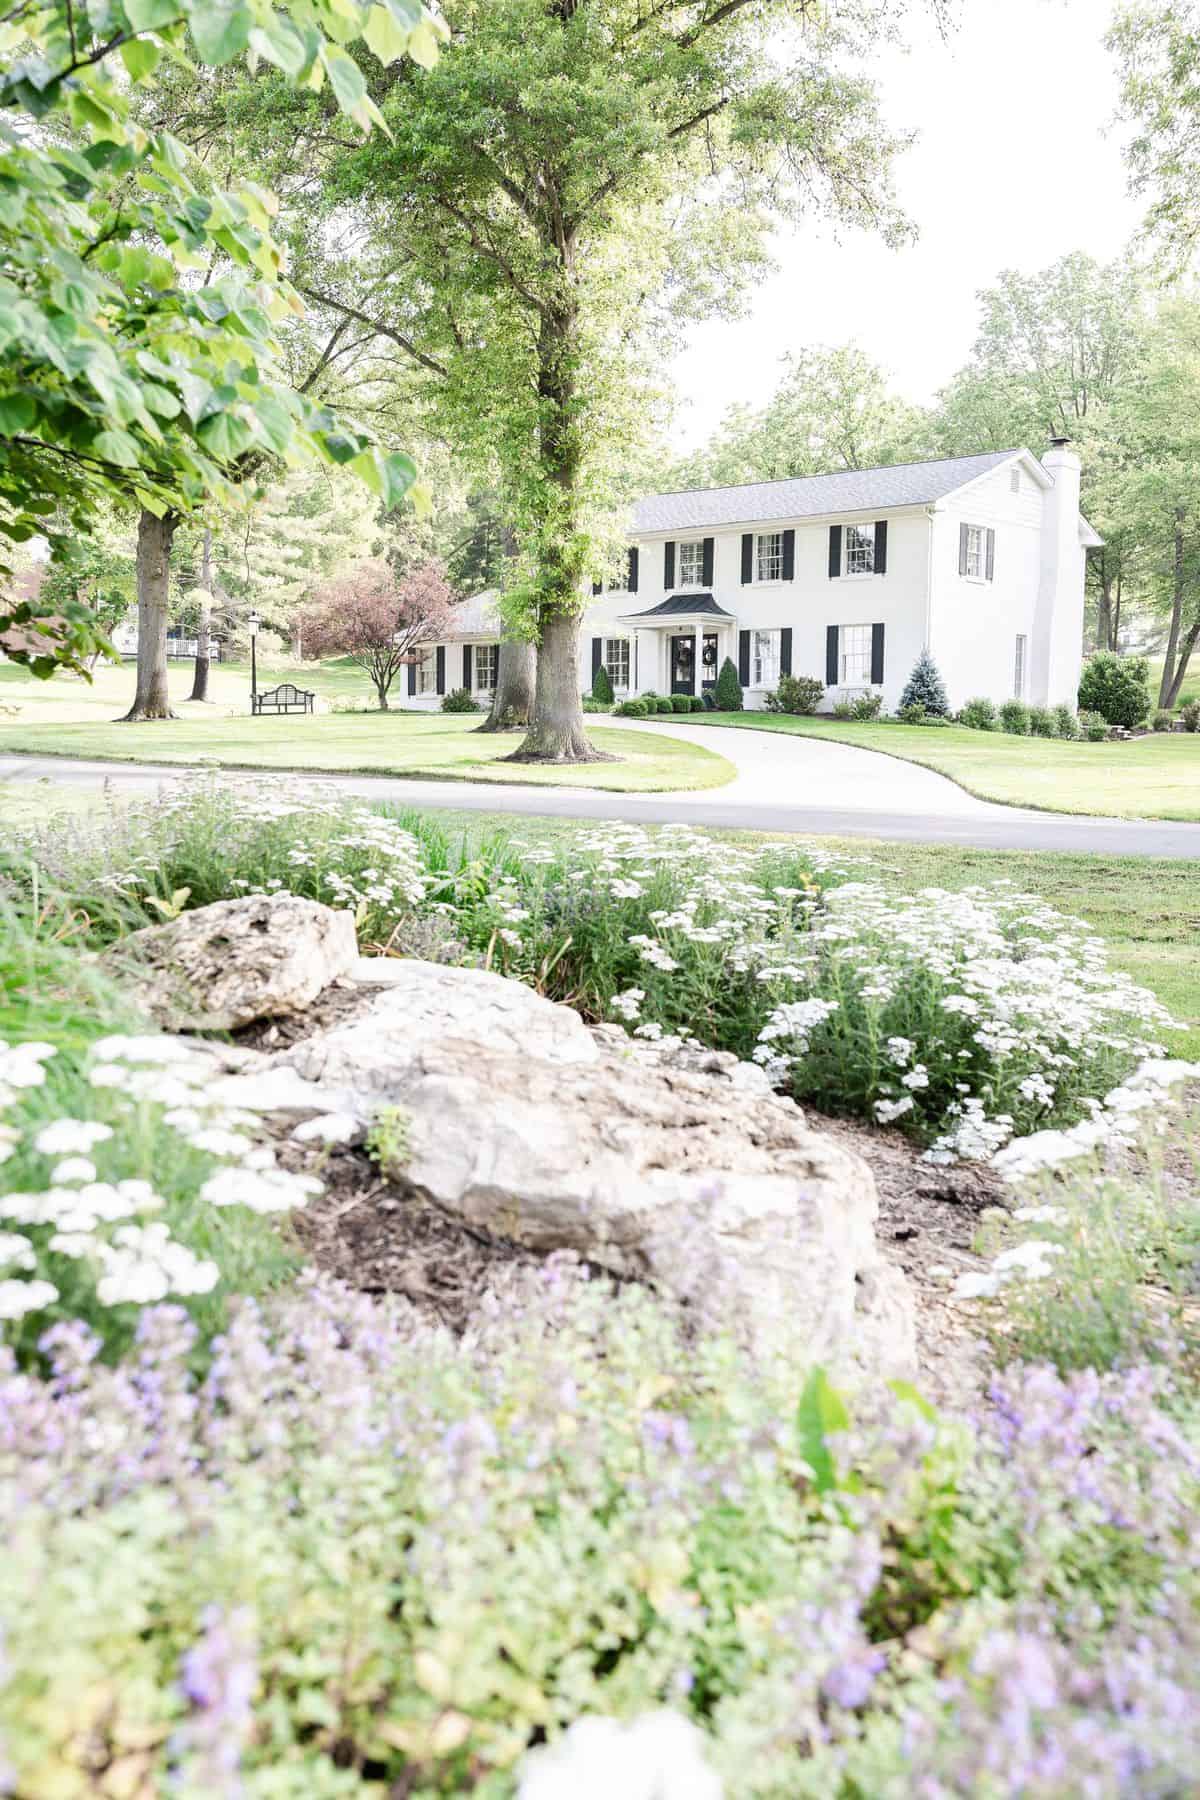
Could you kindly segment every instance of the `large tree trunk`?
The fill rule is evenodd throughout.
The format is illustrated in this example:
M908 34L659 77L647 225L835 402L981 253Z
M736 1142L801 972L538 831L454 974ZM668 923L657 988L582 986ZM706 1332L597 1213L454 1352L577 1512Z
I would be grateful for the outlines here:
M1185 586L1184 516L1182 510L1178 510L1175 517L1174 540L1174 564L1172 612L1158 699L1159 708L1166 709L1174 703L1168 696L1179 690L1174 674L1182 620Z
M579 516L582 449L576 380L578 318L572 306L565 304L544 316L539 344L538 392L540 404L539 471L545 498L537 535L539 636L534 702L525 739L508 760L579 763L611 759L591 746L584 729L578 661L584 558Z
M530 641L502 639L499 647L497 680L490 711L485 721L477 729L483 732L496 732L527 728L534 703L537 669L537 649Z
M123 721L137 721L174 718L169 702L166 645L170 554L178 517L170 512L161 519L144 509L139 516L136 562L138 613L137 681L134 702Z
M1179 641L1177 658L1171 682L1164 692L1160 688L1160 707L1171 710L1177 705L1192 655L1200 638L1200 609L1196 617Z
M193 683L190 701L207 702L210 662L210 647L213 599L212 576L212 530L206 526L203 537L200 589L205 597L201 600Z

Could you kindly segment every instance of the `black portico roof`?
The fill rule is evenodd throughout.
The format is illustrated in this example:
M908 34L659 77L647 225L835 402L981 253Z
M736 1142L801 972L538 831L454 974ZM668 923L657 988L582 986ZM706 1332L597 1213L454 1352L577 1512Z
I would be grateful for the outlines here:
M642 612L622 615L626 618L651 620L702 615L732 621L734 616L718 605L712 593L685 593L672 595L657 605Z

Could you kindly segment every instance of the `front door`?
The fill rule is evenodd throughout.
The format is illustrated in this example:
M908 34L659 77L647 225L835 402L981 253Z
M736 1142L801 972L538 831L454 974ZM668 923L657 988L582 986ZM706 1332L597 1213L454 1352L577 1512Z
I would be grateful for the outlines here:
M673 636L671 640L671 694L693 695L696 691L695 684L695 639L693 634Z

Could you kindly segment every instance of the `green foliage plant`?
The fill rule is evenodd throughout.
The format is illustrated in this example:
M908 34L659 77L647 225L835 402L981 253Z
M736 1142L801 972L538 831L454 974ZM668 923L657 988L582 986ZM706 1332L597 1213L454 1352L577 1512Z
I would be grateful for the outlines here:
M944 683L936 664L929 650L925 647L917 659L901 697L900 710L918 704L922 705L927 714L948 718L950 711L949 702Z
M1080 709L1097 712L1111 725L1133 729L1143 723L1151 709L1147 658L1102 652L1091 657L1084 665L1078 695Z
M799 716L810 716L815 714L825 694L825 685L820 679L809 676L781 675L776 688L768 692L765 698L765 704L768 711Z
M1061 703L1052 710L1056 737L1066 740L1077 739L1080 735L1079 719L1074 709L1065 703Z
M448 691L441 699L441 712L455 714L476 713L479 709L469 690L462 686Z
M1000 728L1008 734L1026 736L1030 734L1030 710L1027 704L1019 699L1012 698L1003 702L999 709Z
M1193 733L1200 731L1200 700L1193 700L1184 705L1180 710L1179 715L1186 731Z
M987 697L979 696L967 700L959 711L958 721L961 725L974 729L989 731L997 729L998 716L995 703Z
M1038 705L1031 705L1029 709L1029 717L1028 721L1030 734L1037 737L1052 738L1060 735L1056 716L1052 709Z
M1077 716L1082 736L1089 742L1099 742L1108 738L1110 728L1107 721L1100 713L1085 710L1081 710Z
M714 691L716 710L723 712L734 712L743 710L744 696L735 665L730 658L726 656L719 671Z
M1152 729L1157 733L1171 732L1174 728L1175 716L1173 711L1161 709L1154 713L1152 721Z
M597 666L591 689L591 699L603 705L608 706L612 704L614 699L614 693L612 683L607 668L601 663Z

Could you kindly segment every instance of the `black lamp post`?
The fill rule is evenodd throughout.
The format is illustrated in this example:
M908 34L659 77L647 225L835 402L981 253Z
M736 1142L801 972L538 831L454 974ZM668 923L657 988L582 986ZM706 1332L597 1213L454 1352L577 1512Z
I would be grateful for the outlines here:
M256 712L257 689L256 646L257 635L261 621L257 612L252 610L248 617L247 624L250 637L251 657L251 692L252 714Z

